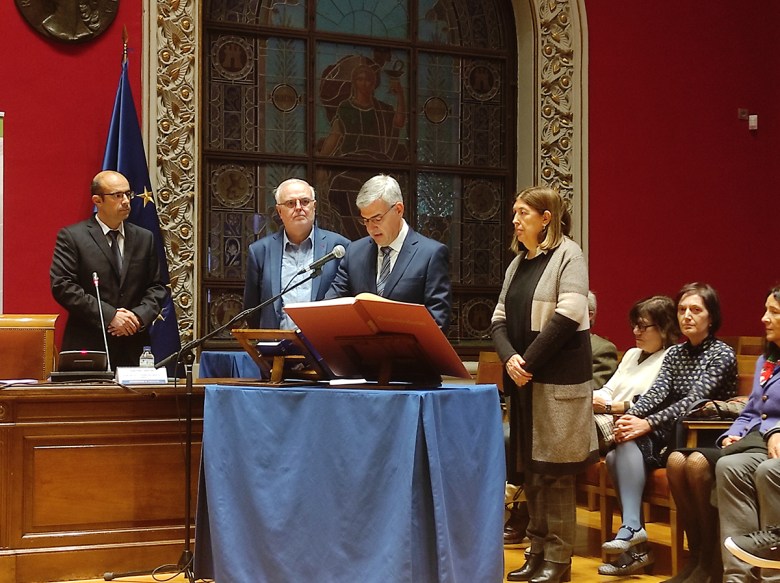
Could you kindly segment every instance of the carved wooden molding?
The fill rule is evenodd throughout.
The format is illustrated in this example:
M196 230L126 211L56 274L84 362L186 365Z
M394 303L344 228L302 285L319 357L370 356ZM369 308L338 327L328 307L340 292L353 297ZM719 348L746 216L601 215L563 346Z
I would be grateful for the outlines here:
M536 0L536 28L539 32L537 41L538 95L536 118L538 129L537 165L539 181L556 189L572 205L574 222L573 236L587 249L587 186L585 161L586 141L586 73L584 69L585 56L585 31L581 30L580 14L584 11L579 0Z
M161 229L166 240L172 293L182 341L191 340L195 332L195 299L197 291L197 278L196 265L198 238L196 234L196 195L198 180L198 73L200 55L197 21L201 4L193 0L149 0L147 27L148 74L145 91L148 95L144 101L149 107L144 114L151 160L150 172L157 187L156 199Z

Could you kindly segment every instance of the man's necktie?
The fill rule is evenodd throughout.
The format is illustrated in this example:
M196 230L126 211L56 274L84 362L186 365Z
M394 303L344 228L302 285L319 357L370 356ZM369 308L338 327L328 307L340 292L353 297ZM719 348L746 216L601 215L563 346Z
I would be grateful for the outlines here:
M122 267L122 258L119 246L118 236L120 231L116 230L109 230L108 234L112 241L111 247L114 259L114 262L118 272L121 273Z
M380 248L383 255L382 263L377 283L377 294L381 296L383 292L391 271L391 265L390 254L392 250L390 246L384 246Z

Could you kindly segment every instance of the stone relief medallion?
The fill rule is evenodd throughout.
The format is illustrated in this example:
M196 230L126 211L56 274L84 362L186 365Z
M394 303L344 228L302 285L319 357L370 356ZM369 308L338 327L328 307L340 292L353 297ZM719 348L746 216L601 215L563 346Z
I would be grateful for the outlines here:
M15 0L17 7L29 25L45 37L64 42L83 42L91 40L106 30L113 21L116 15L119 0L53 0L46 2L39 0Z

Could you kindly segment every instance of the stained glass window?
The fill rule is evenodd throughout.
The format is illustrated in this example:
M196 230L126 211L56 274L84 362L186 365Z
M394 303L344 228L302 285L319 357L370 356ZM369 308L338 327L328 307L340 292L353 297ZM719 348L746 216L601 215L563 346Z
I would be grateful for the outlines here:
M355 239L367 235L353 201L363 182L379 172L389 173L398 179L405 197L406 218L411 227L450 246L453 290L453 322L449 335L456 348L485 341L508 255L511 199L515 177L514 105L515 35L509 0L212 0L206 4L203 94L203 182L201 222L203 264L199 266L205 333L240 311L246 268L246 249L251 242L279 229L272 191L285 178L303 177L317 189L317 224Z

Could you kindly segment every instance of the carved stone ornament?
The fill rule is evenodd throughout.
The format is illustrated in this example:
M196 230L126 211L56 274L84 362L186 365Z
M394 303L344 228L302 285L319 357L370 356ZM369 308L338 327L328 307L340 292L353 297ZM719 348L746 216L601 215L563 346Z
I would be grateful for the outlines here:
M45 37L65 42L83 42L91 40L106 30L113 21L116 15L119 0L53 0L46 2L39 0L15 0L17 7L25 19L31 26Z

